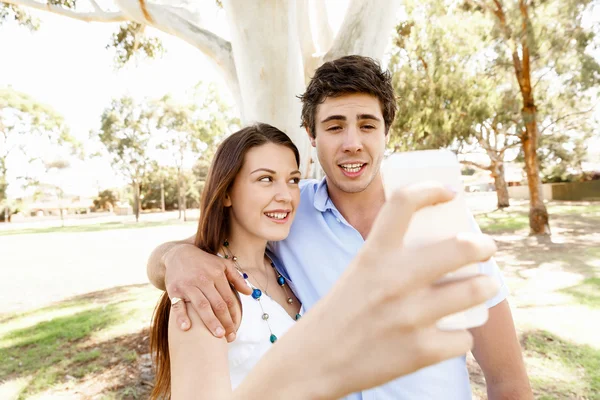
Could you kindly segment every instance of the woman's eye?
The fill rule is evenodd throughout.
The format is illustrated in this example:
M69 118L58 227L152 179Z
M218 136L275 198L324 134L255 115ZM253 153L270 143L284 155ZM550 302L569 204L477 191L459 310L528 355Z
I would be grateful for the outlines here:
M291 183L295 184L299 184L300 180L300 178L296 177L295 178L291 178L290 181Z
M273 179L269 176L266 176L259 178L259 181L262 182L271 182L272 180Z

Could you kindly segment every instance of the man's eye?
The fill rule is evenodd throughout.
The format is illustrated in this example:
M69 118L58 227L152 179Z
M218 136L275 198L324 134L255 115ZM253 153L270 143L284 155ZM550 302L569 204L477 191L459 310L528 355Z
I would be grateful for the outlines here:
M375 126L371 125L365 125L361 128L369 130L375 129Z
M272 177L268 176L264 176L258 179L260 180L258 181L263 182L272 182Z
M339 126L334 126L327 128L327 131L337 131L343 129Z

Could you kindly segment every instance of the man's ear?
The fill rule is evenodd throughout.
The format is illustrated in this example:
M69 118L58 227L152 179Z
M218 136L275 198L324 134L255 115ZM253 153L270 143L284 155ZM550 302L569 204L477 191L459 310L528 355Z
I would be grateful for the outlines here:
M224 206L227 207L231 207L232 204L231 199L228 193L226 193L224 201Z
M316 147L316 140L312 135L308 127L305 127L305 130L309 138L310 142L312 146L312 147Z

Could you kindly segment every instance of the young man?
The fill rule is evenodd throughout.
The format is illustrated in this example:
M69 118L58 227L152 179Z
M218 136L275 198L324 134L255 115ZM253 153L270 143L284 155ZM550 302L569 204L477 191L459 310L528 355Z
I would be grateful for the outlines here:
M302 122L317 153L326 177L323 181L304 181L301 190L301 199L295 222L287 239L271 245L271 249L291 280L291 285L307 311L327 293L363 245L385 200L380 168L390 126L397 110L390 73L381 71L380 66L371 59L358 56L348 56L326 63L318 69L301 98L303 103ZM187 299L194 305L206 325L218 336L225 333L219 321L227 328L228 340L235 340L235 334L229 328L239 315L230 315L227 305L234 301L228 293L227 275L240 291L244 290L232 268L221 260L182 243L168 243L157 248L149 260L148 273L151 280L157 287L163 287L165 280L170 295ZM485 325L471 330L474 338L473 353L485 375L490 399L530 399L532 395L506 296L507 290L499 270L493 260L479 265L481 272L495 278L501 288L496 297L488 301L489 319ZM353 395L350 399L471 399L468 370L463 356L428 367L379 387ZM189 323L183 306L173 311L185 330ZM407 350L398 348L399 354Z

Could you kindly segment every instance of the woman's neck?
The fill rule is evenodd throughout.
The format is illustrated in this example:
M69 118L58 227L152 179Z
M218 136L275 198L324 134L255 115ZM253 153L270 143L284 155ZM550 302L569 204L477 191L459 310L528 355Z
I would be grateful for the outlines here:
M230 234L228 239L229 245L227 250L233 255L237 257L237 261L243 270L258 270L262 271L265 269L264 262L264 257L267 241L247 233L234 228Z

